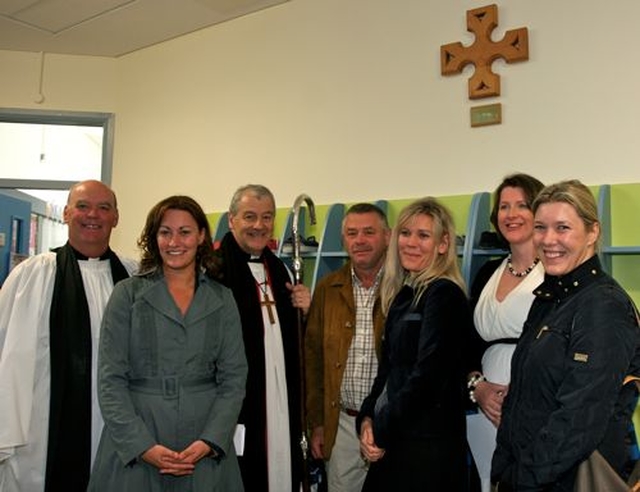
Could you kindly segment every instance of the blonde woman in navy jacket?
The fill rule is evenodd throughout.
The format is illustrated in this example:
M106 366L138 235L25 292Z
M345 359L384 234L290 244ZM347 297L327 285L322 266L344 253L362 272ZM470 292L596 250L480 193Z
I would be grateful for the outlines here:
M381 291L383 308L387 314L380 366L370 394L363 403L357 422L363 455L370 463L363 491L457 491L466 490L465 383L462 340L471 327L471 313L458 267L455 246L455 230L450 213L433 198L424 198L409 205L401 213L391 238Z
M596 251L600 231L596 203L589 189L578 181L566 181L544 188L534 202L534 243L545 269L545 280L534 292L535 298L512 359L511 386L504 403L492 466L492 478L500 491L573 492L577 468L596 448L618 472L622 469L627 459L627 446L625 441L637 395L634 385L622 386L626 375L640 376L640 336L633 304L625 292L601 267Z

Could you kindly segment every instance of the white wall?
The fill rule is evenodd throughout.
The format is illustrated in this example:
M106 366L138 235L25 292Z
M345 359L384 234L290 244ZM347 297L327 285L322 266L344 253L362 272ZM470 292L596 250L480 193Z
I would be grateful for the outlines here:
M135 254L135 240L151 205L169 194L186 193L196 197L207 211L224 210L234 189L248 182L260 182L273 188L280 206L289 206L300 192L308 193L317 203L469 193L491 189L505 173L517 170L531 172L547 182L575 176L590 184L640 181L640 145L634 118L640 111L640 66L633 58L640 50L640 37L634 20L640 18L640 1L618 0L614 3L591 0L514 0L498 2L500 19L493 38L500 39L506 30L524 26L529 28L530 60L517 64L494 63L494 70L502 76L502 96L473 102L467 98L467 79L472 69L453 77L440 76L439 45L460 40L469 45L474 38L466 30L466 11L490 2L451 0L292 0L287 3L113 60L82 57L51 57L52 80L46 86L45 108L116 112L114 184L120 199L122 217L115 239L116 247ZM30 84L18 83L3 67L8 58L29 81L33 75L29 55L0 52L0 106L32 107ZM503 104L503 123L497 126L470 128L469 107L495 102ZM4 89L6 73L10 79L8 93Z
M103 112L113 112L115 108L115 95L118 60L112 58L45 54L44 65L43 92L45 98L43 103L35 103L39 92L40 70L41 65L39 53L18 52L0 50L0 106L8 108Z

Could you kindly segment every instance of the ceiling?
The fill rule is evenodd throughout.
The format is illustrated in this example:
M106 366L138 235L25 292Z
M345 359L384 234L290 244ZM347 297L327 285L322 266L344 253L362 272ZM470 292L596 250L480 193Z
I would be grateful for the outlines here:
M289 1L285 0L0 0L0 49L6 50L116 57L216 24Z

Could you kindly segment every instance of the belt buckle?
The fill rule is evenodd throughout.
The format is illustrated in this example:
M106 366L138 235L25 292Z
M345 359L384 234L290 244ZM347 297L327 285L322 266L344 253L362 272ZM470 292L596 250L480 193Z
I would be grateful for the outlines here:
M179 383L178 376L163 376L162 379L162 394L165 399L173 399L178 398L179 388Z
M344 413L351 417L358 417L359 413L359 411L354 409L349 408L344 406L342 406L341 409Z

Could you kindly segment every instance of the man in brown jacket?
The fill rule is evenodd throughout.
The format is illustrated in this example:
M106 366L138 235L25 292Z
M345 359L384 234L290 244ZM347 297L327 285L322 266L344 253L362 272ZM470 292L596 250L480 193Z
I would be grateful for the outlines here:
M305 341L308 424L312 430L311 453L314 458L326 460L329 492L359 492L366 476L366 464L360 454L359 441L355 426L355 418L362 402L368 394L376 374L384 323L379 300L379 289L386 250L389 242L390 232L386 216L379 207L368 203L359 203L349 208L342 223L342 240L350 261L338 270L324 277L316 287L308 316Z

